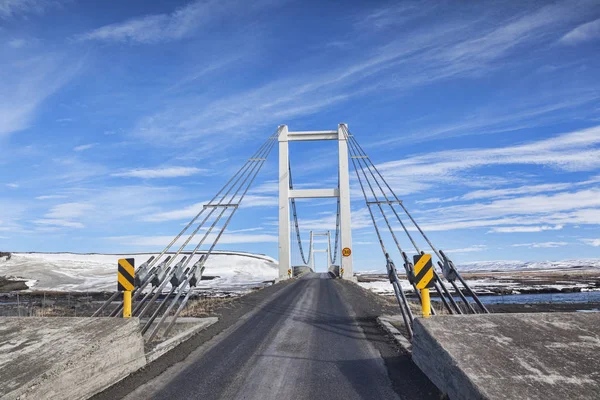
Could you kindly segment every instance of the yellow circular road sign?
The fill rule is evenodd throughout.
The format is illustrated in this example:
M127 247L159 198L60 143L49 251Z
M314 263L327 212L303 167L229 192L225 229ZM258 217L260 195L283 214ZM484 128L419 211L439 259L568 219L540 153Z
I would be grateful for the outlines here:
M346 247L342 250L342 254L345 258L346 257L350 256L352 252L351 249Z

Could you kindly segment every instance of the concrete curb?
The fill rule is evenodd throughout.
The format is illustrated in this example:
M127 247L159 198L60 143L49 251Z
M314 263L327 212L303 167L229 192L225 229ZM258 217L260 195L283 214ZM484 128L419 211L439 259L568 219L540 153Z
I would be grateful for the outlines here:
M7 341L0 349L0 396L2 400L33 399L37 400L54 399L86 399L114 385L189 339L197 333L218 321L217 317L203 318L180 318L172 336L152 347L145 345L140 330L140 322L137 317L126 320L119 318L66 318L6 317L0 319L0 336Z
M393 337L394 341L402 348L408 353L412 356L412 344L398 329L393 326L391 321L399 317L397 316L383 315L379 317L378 316L377 321L384 330Z
M136 317L129 320L113 318L78 318L4 317L0 323L0 334L6 342L0 351L0 394L1 399L86 399L95 393L101 391L146 365L143 340L139 332L139 321Z

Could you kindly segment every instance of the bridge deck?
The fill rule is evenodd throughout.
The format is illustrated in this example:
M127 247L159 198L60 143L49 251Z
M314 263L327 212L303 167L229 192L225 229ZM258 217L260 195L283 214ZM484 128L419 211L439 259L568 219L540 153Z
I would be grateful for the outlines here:
M350 399L439 398L437 390L410 360L408 356L399 353L375 325L372 306L358 287L350 283L328 278L328 274L313 274L294 282L265 301L258 310L223 332L193 353L183 362L176 365L130 394L128 398L175 399L179 398L194 399Z

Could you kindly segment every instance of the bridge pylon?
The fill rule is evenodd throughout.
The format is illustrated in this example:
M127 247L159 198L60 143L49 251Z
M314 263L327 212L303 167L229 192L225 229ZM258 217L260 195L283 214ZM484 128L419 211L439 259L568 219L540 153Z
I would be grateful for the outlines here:
M342 249L352 249L349 173L348 145L344 129L348 130L346 124L339 124L337 130L325 131L301 131L293 132L289 131L287 125L281 125L278 132L279 150L279 280L289 279L288 271L291 267L290 242L291 225L290 220L290 200L297 198L337 198L339 202L339 240ZM323 140L338 140L338 187L331 189L290 189L289 142L294 141L320 141ZM353 279L352 253L340 259L340 276L345 279Z
M314 253L326 253L327 265L327 271L331 270L332 263L331 244L331 240L330 230L325 233L317 233L310 231L310 266L313 271L316 271L315 258ZM314 237L327 237L327 244L326 248L322 249L315 249L314 244Z

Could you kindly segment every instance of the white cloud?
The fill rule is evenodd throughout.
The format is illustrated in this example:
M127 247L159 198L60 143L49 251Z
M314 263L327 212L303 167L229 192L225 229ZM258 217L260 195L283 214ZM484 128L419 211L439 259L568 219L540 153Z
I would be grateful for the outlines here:
M73 203L65 203L57 205L51 208L49 212L44 216L46 217L56 219L69 219L78 218L83 216L87 213L93 210L93 206L91 204L83 203L71 202Z
M8 45L11 47L16 49L24 47L27 43L27 40L20 38L16 38L8 41Z
M600 38L600 19L596 19L596 20L583 24L570 31L561 38L560 41L562 43L571 45L576 44L583 42Z
M47 98L64 86L79 71L81 64L78 60L69 60L58 54L39 52L27 58L11 57L9 51L0 58L0 96L0 136L23 130L29 127L35 117L38 106Z
M498 233L525 233L547 231L556 230L560 230L564 227L561 225L550 226L544 225L546 226L518 226L498 227L492 228L489 232Z
M479 190L468 193L460 197L461 200L475 200L489 198L494 198L510 196L513 197L517 195L559 191L568 189L576 184L572 183L551 183L549 184L529 185L525 186L501 189L491 189Z
M278 205L278 196L270 196L250 195L246 195L242 201L240 207L243 208L251 207L276 206Z
M556 27L568 24L570 20L582 13L585 7L576 10L564 2L529 11L527 15L511 16L504 19L473 18L453 24L441 24L434 27L418 28L402 34L400 39L394 39L380 46L361 50L361 57L339 57L336 62L337 67L320 72L283 78L224 97L210 100L203 96L193 95L171 102L164 109L141 118L133 134L157 144L172 146L176 144L185 145L188 141L222 132L245 134L250 126L256 129L278 124L282 121L321 110L326 107L385 88L398 92L445 79L476 76L489 73L505 63L498 62L516 48L539 46L540 40L550 35ZM360 30L356 35L362 37L366 33ZM569 104L573 102L571 98L563 101ZM180 140L172 141L173 134Z
M48 8L60 6L64 1L56 0L0 0L0 18L7 19L22 14L41 14L47 10Z
M187 207L177 209L172 211L155 213L142 218L142 220L149 222L161 222L179 220L190 220L196 216L202 209L204 204L205 204L209 201L199 202Z
M77 146L73 149L74 151L79 152L87 150L92 148L96 146L98 144L94 143L90 143L92 144L88 144Z
M270 4L270 1L256 1L251 3L239 1L209 0L192 2L170 13L157 14L134 18L125 21L104 26L78 36L77 40L86 41L93 40L97 41L114 42L139 43L147 44L171 41L181 39L190 35L202 26L207 26L225 18L231 18L235 15L247 15L256 9Z
M8 187L14 189L19 187L19 184L15 183L9 183L5 185Z
M58 199L67 198L67 196L63 195L41 195L43 196L38 196L37 195L36 200L45 200Z
M464 248L446 250L443 252L448 253L466 253L477 252L486 251L487 249L487 245L475 245Z
M205 172L206 170L193 167L164 167L166 168L143 169L134 169L127 171L111 174L111 176L120 177L127 177L147 179L166 178L185 177Z
M98 188L84 188L76 187L62 190L71 198L78 199L78 202L71 202L54 205L50 204L48 211L39 220L45 221L46 226L51 224L47 221L56 222L54 226L77 227L81 225L99 227L116 226L124 221L130 221L134 222L148 215L153 215L160 211L160 205L170 204L174 201L186 198L177 187L162 187L126 185L122 186L105 186ZM45 195L37 198L41 200L52 200L67 197L63 195Z
M147 237L141 236L123 236L121 237L108 237L109 240L119 241L120 244L129 246L150 247L164 247L173 240L173 236L151 236ZM233 244L256 243L278 243L278 235L260 234L247 234L229 233L225 232L219 240L219 244ZM212 233L207 236L204 243L207 247L216 239L217 233ZM197 234L188 246L193 247L203 238L204 234ZM181 237L175 246L180 246L189 238L189 234Z
M84 228L83 224L79 222L75 222L61 219L37 219L39 220L34 220L33 223L39 225L47 225L56 227L73 228Z
M551 248L562 247L567 245L570 243L564 242L537 242L535 243L531 243L513 244L512 247L519 247L538 248Z
M279 186L278 181L269 181L259 184L252 188L250 192L253 193L261 195L274 194L278 194L279 192Z
M600 245L600 238L598 239L579 239L586 244L596 247L599 247Z
M477 203L435 208L420 212L419 222L425 231L443 231L459 229L484 228L489 228L491 233L537 232L562 229L565 225L600 225L600 189L594 188L577 191L567 192L561 192L554 194L529 196L501 199L486 203Z
M600 188L594 188L571 192L564 192L548 195L543 195L527 196L505 199L496 200L489 203L478 203L445 207L435 210L440 214L457 216L484 217L489 218L510 215L548 214L557 212L573 210L596 207L600 207Z
M154 213L144 217L141 219L148 222L160 222L182 220L190 220L197 215L208 201L198 202L189 206L170 211ZM278 204L278 198L271 196L246 195L241 204L241 208L277 206Z
M385 162L377 166L394 189L398 188L398 192L412 193L428 189L443 179L445 183L460 183L466 185L473 185L473 177L464 177L460 174L470 170L497 165L542 165L568 171L588 171L600 168L600 125L588 129L567 133L551 138L523 144L494 148L482 148L450 150L437 152L433 158L430 154L418 155L395 161ZM407 188L407 181L412 185Z
M397 26L405 22L435 10L435 3L422 4L417 2L404 2L400 3L393 3L387 4L381 7L373 8L367 14L359 16L355 24L357 30L379 30Z

